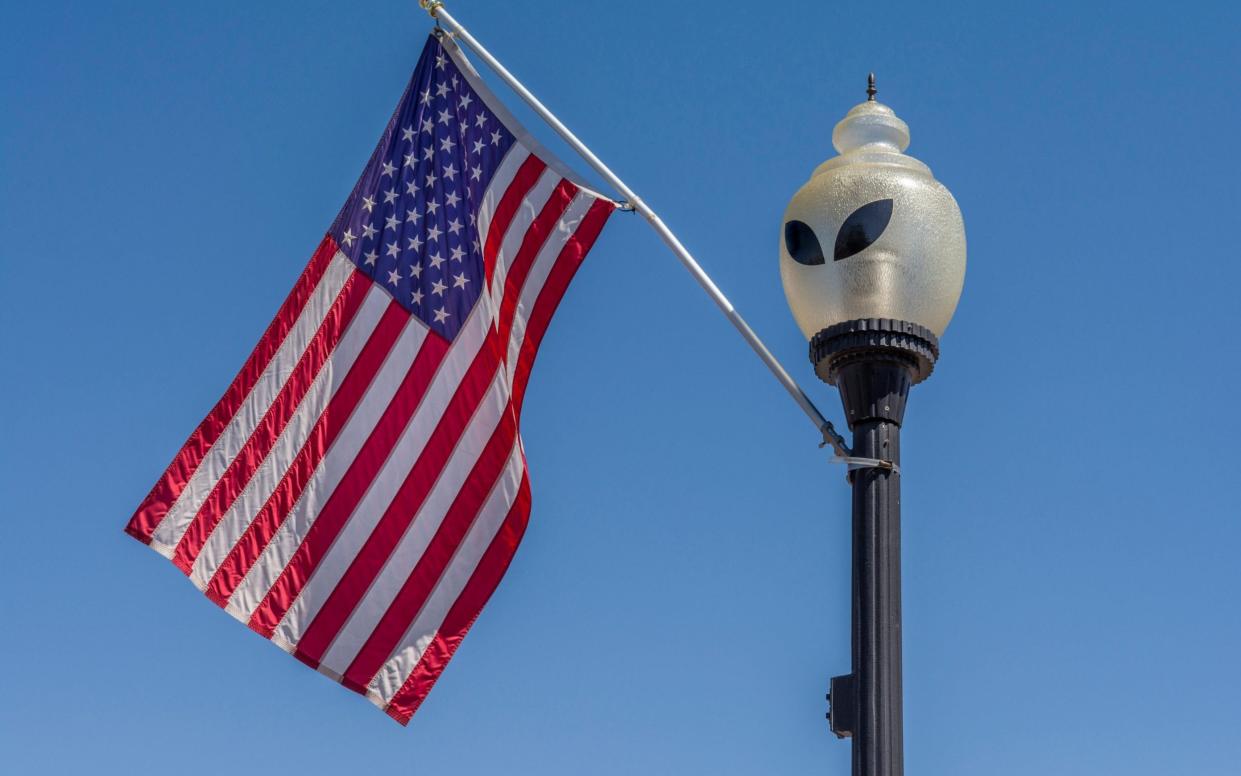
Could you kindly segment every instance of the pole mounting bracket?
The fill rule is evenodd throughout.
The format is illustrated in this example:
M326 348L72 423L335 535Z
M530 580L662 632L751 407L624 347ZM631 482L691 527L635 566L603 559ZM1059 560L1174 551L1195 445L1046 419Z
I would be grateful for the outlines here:
M845 675L832 677L830 681L830 690L827 696L829 707L827 717L831 731L839 738L853 737L856 727L857 707L856 684L856 676L852 673Z

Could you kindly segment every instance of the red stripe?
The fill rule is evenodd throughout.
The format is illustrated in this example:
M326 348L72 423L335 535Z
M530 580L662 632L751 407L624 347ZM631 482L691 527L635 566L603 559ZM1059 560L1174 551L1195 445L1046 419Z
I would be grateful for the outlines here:
M461 594L449 610L436 636L426 650L406 681L393 697L384 711L404 726L422 703L492 594L510 564L528 523L531 502L529 478L524 474L520 490L506 518Z
M315 667L370 585L417 512L446 463L457 440L464 431L464 426L445 444L443 458L424 463L422 457L416 466L425 465L428 479L423 490L414 495L400 513L400 530L390 542L380 538L380 529L390 518L385 515L351 566L300 639L297 651L298 658ZM578 189L567 181L561 181L527 231L506 275L505 294L502 300L497 335L492 335L500 350L507 353L507 342L522 286L546 238L569 205ZM517 206L506 207L503 200L497 211L497 222L511 221ZM435 447L430 440L422 455L426 455ZM473 412L472 406L464 416L466 425ZM374 555L367 560L359 562L362 556ZM484 483L485 490L489 491L491 483ZM389 514L399 501L393 501ZM471 372L479 363L477 357ZM411 487L408 481L401 488Z
M491 282L499 249L505 234L522 200L537 181L546 167L545 163L532 153L523 163L499 201L488 228L488 233L484 247L484 259L487 285Z
M411 320L409 315L397 302L391 301L373 332L313 429L306 442L269 498L219 567L204 592L220 606L225 606L231 596L299 500L303 490L319 466L378 372L403 329Z
M593 245L608 218L614 211L613 203L603 200L597 200L588 211L578 228L561 251L551 272L542 289L528 320L515 371L512 398L516 413L520 415L524 395L530 372L540 344L552 317L568 286L587 253Z
M551 231L566 211L579 189L567 180L561 180L528 230L505 276L505 285L500 308L498 332L506 354L513 323L523 287L538 255Z
M149 544L154 532L205 456L250 392L291 329L337 251L337 245L329 234L325 237L253 351L223 396L189 438L132 517L125 530L136 539Z
M507 409L428 547L394 601L349 667L342 682L362 694L421 607L475 518L479 508L491 491L516 437L516 415ZM497 342L507 344L522 289L537 256L552 229L567 210L578 190L571 182L561 180L527 231L506 275L499 319ZM311 637L323 616L322 612L299 643L298 653L306 661L316 665L335 636L335 630L328 636ZM344 627L342 618L339 624L331 623L334 628ZM346 619L356 602L343 614Z
M388 406L337 486L322 508L295 552L252 616L248 626L269 638L333 542L387 458L411 417L422 401L448 349L448 343L436 333L428 332L423 344Z
M367 686L399 644L402 637L426 602L477 517L480 509L492 492L513 449L517 433L517 419L510 406L506 406L500 422L486 444L432 539L392 602L344 674L342 684L364 694Z
M505 415L457 500L453 504L428 548L343 677L342 684L362 693L389 658L427 600L468 531L507 458L516 437L517 411ZM456 636L452 643L439 634L389 708L398 721L406 721L433 684L510 561L517 544L516 539L509 545L493 542L470 583L476 596L481 586L486 592L476 604L468 600L470 590L464 590L440 630ZM591 206L578 229L562 249L538 297L528 323L515 378L523 391L540 341L565 290L614 208L610 203L598 201ZM561 217L577 188L563 180L532 228L518 255L526 254L531 236L541 245L546 232ZM526 263L515 259L500 318L510 323L533 256L528 254ZM528 480L523 473L523 487L527 501L527 508L521 520L521 531L528 517ZM489 586L474 582L490 573L495 575Z
M202 504L178 544L172 560L187 576L204 544L268 455L339 342L373 284L367 276L355 270L351 273L312 339L266 413Z
M380 570L414 518L446 465L493 379L500 361L498 343L492 329L470 365L418 457L377 524L298 642L296 655L306 663L316 665Z

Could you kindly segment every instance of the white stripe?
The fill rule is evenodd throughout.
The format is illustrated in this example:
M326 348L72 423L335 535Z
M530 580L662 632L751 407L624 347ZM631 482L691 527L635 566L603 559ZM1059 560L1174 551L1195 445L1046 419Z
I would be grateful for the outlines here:
M401 384L429 331L416 317L411 315L348 421L306 485L297 502L229 600L227 612L246 623L288 563L316 517L350 466Z
M509 403L509 390L501 372L497 373L438 478L411 523L365 594L321 660L321 666L342 675L372 633L426 550L500 422ZM492 482L482 485L490 490Z
M545 205L555 189L563 179L553 171L545 170L525 197L521 200L512 220L501 241L495 261L491 285L487 295L497 316L504 292L507 272L516 256L532 224Z
M522 289L516 309L507 346L508 350L505 364L507 381L511 387L524 338L529 314L533 310L543 286L565 245L576 231L594 201L594 197L580 192L572 201L542 247Z
M524 462L518 445L514 444L508 460L489 496L428 599L402 637L393 653L370 683L368 695L376 694L386 705L404 684L437 634L449 610L459 597L506 518L519 491L524 471Z
M294 647L347 569L391 502L436 427L474 357L485 341L492 322L480 305L476 305L418 407L376 476L355 508L327 553L318 564L272 637Z
M452 457L405 536L321 660L321 669L328 673L345 671L388 607L431 539L499 419L497 414L496 420L479 432L476 450L466 444L476 433L473 419ZM505 277L533 222L563 178L548 169L542 174L521 202L504 236L495 264L495 274L491 291L493 315L498 313L505 288ZM578 195L537 253L534 265L522 288L512 291L528 301L526 307L532 306L557 256L593 200L585 195ZM512 380L510 367L505 375L500 409L507 405ZM280 634L294 645L310 622L303 620L303 630L295 634L291 631ZM525 324L523 317L515 334L519 340ZM363 523L368 537L375 523ZM333 589L339 581L338 576L332 580ZM359 550L365 537L356 545ZM518 311L523 309L519 300Z
M517 172L530 154L521 144L515 142L510 148L499 166L496 170L482 196L476 216L476 228L481 245L485 245L491 220L500 201L514 179Z
M260 422L285 383L354 269L354 265L339 250L331 261L290 331L220 436L205 456L188 482L153 534L152 545L159 549L167 548L169 557L209 494Z
M442 405L429 417L424 414L432 410L425 401L392 454L331 548L327 557L323 559L274 634L290 646L296 645L382 516L426 442L460 381L459 375L441 399ZM493 325L505 290L503 278L535 218L562 179L559 175L545 171L520 204L504 236L496 263L497 284L493 286L495 298L483 315L472 315ZM552 264L580 220L576 212L588 209L592 199L580 194L554 230L550 233L520 291L520 300L529 297L526 307L532 306L550 269L539 264ZM445 359L458 362L455 366L462 375L482 343L467 341L460 335ZM512 369L510 365L505 383L511 387ZM408 438L418 428L423 428L418 439ZM438 390L439 376L429 394ZM412 451L407 454L396 452L407 447ZM352 627L347 623L341 631ZM325 654L324 667L328 668Z
M377 284L369 290L363 302L270 451L215 528L194 561L191 577L193 584L203 589L269 498L303 447L364 346L391 302L391 296Z

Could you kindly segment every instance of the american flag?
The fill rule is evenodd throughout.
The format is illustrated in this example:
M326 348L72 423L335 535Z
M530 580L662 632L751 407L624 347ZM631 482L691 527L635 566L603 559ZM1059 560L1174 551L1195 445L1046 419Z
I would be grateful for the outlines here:
M519 427L521 406L538 345L568 284L616 204L588 190L518 124L486 88L452 40L430 37L402 100L351 195L266 332L223 397L186 442L125 529L170 560L214 603L300 660L366 697L403 725L421 704L510 563L528 521L531 493Z

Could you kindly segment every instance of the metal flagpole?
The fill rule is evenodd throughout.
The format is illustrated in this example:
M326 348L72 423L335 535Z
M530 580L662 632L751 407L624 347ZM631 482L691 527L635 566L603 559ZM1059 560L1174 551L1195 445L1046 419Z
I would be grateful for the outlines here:
M806 394L759 338L680 241L651 208L618 177L447 11L439 0L420 0L420 4L435 20L445 22L453 33L462 40L566 142L602 177L626 198L630 207L646 220L728 319L822 434L824 444L830 444L839 456L848 456L850 452L843 438L815 406Z

